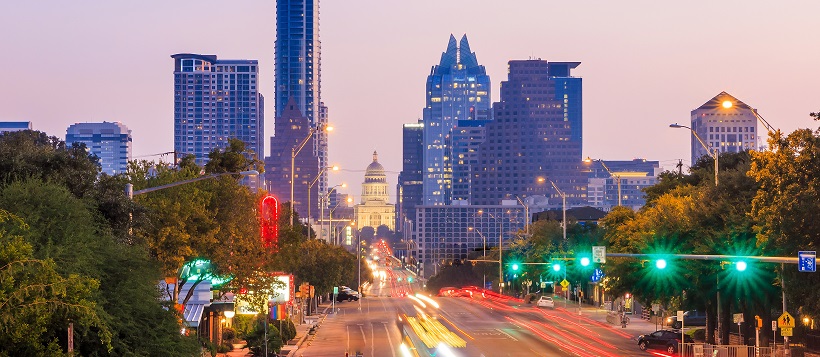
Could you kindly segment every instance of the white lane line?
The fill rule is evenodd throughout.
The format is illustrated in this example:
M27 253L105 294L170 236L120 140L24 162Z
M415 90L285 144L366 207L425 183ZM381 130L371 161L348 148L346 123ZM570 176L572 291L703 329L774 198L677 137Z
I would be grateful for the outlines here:
M346 326L347 338L347 346L346 351L349 352L350 350L350 337L349 326Z
M388 312L388 310L384 301L384 299L379 299L381 303L383 306L384 311L387 312Z
M518 340L508 333L500 329L494 329L505 335L514 341L516 341L517 342Z
M375 345L374 330L372 321L370 325L371 329L371 356L375 356Z
M365 333L363 329L363 325L362 324L358 324L359 327L362 335L363 340L363 344L366 345L367 343L366 337Z
M395 347L390 336L390 333L387 327L387 323L386 322L382 322L387 335L388 341L389 343L392 356L395 357Z

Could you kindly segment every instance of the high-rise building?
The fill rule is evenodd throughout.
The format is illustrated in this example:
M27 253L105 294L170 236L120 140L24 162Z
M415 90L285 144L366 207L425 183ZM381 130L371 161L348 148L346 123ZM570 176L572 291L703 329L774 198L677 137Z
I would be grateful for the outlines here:
M371 227L375 230L382 225L387 226L391 231L395 229L395 205L388 203L388 185L383 167L378 161L377 153L374 150L373 157L373 162L367 167L362 185L361 202L354 207L354 215L359 229L367 226Z
M472 166L478 164L478 148L486 140L486 124L490 121L483 119L476 119L474 120L459 120L457 124L453 129L450 142L452 162L452 194L451 201L469 202L470 196L471 181L470 172Z
M77 143L83 143L90 152L98 157L102 172L112 175L121 174L127 171L128 162L131 158L132 152L132 139L131 132L124 124L117 122L104 122L100 123L76 123L68 127L65 141L67 146Z
M586 205L587 174L582 169L582 142L580 126L582 122L581 99L581 78L571 76L570 71L578 66L581 62L550 62L538 59L530 60L514 60L509 62L508 79L501 84L500 102L494 103L494 120L486 124L486 140L478 148L478 163L471 166L471 203L478 205L498 205L502 200L535 195L547 195L551 201L561 200L560 193L552 187L549 181L554 182L566 195L568 205Z
M32 122L0 122L0 133L6 132L10 132L28 130L32 130Z
M706 144L722 153L731 152L741 152L747 150L757 150L757 122L756 110L725 92L721 92L710 100L691 112L691 127ZM695 136L691 136L691 159L692 165L701 157L705 155L710 156Z
M486 73L484 66L479 65L475 53L471 51L465 34L457 44L455 37L451 34L447 49L442 55L439 64L432 67L426 83L426 105L423 111L423 146L424 150L423 165L423 204L428 205L448 205L452 198L453 163L451 143L452 130L460 120L488 119L490 112L490 78Z
M404 229L405 222L415 220L415 207L422 204L423 185L422 180L423 176L422 172L423 148L422 144L423 132L423 125L420 119L418 123L403 124L403 132L402 169L398 176L397 193L397 220L395 225L397 230L400 230L406 234L410 231Z
M328 111L321 99L321 45L319 37L319 0L277 0L276 5L275 77L275 109L277 117L282 115L293 99L298 109L308 120L312 127L326 125L328 121ZM318 130L313 145L309 147L317 158L319 167L328 166L328 144L327 133L323 130ZM327 173L323 172L318 182L320 192L327 192Z
M265 158L265 182L267 191L277 197L280 202L292 202L294 210L299 214L300 218L315 217L319 216L318 204L319 200L319 192L318 184L314 184L309 191L309 186L319 173L318 159L311 150L303 149L296 155L293 161L294 170L291 171L292 148L299 146L304 139L308 138L305 149L313 146L315 136L310 136L311 127L307 117L302 114L295 100L291 100L288 107L276 117L274 125L275 131L274 136L270 138L270 156ZM291 198L291 179L293 179L293 198ZM308 209L308 199L310 204Z
M174 59L174 149L179 155L194 154L197 165L205 165L208 160L208 154L214 150L226 148L229 138L237 138L245 142L247 150L253 151L257 159L262 159L264 146L264 98L259 92L258 79L258 60L220 60L214 55L207 55L182 53L170 56Z

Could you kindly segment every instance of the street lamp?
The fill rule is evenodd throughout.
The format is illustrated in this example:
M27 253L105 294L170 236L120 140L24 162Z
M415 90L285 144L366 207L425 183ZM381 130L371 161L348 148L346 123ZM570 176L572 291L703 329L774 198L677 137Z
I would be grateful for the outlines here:
M499 261L498 259L499 265L499 293L502 294L503 292L503 232L503 220L496 217L490 213L486 213L491 217L499 222ZM478 214L484 214L483 210L478 210Z
M619 207L622 206L622 191L621 187L622 183L620 173L613 173L608 167L603 160L599 159L592 159L588 157L583 161L589 163L595 161L600 162L602 166L613 178L617 180L618 205Z
M291 175L290 179L291 183L290 198L291 206L290 221L290 225L293 226L293 218L295 210L294 193L295 171L295 158L304 147L314 134L320 130L332 131L333 127L329 126L325 123L321 123L315 127L310 128L308 135L301 141L299 145L291 148Z
M719 166L718 162L719 152L717 148L713 148L705 143L699 136L695 130L690 127L675 123L668 126L674 128L685 128L690 130L691 132L714 160L715 182L715 186L718 186L718 174ZM714 150L714 152L711 151Z
M515 195L515 196L517 200L525 209L525 213L527 221L526 220L525 227L525 233L528 237L529 235L529 227L531 220L531 218L529 214L529 206L522 201L518 195Z
M474 230L482 237L483 243L483 257L487 258L486 257L486 237L482 234L478 228L472 227L468 227L468 231L472 231Z
M258 176L259 172L255 170L247 170L249 171L215 173L181 181L135 191L133 189L133 184L127 182L125 189L126 194L129 199L133 199L133 196L178 186L190 183L222 176L227 175L257 176Z
M312 208L311 201L311 197L312 187L317 183L319 179L322 175L327 169L331 169L333 171L338 171L340 167L335 165L331 167L323 167L319 172L315 178L309 183L308 188L308 237L310 240L310 228L312 225L312 221L311 212Z
M319 230L323 230L324 228L325 221L324 216L324 209L329 199L329 195L333 192L335 188L342 187L346 187L346 184L342 184L336 185L330 188L321 198L320 204L321 208L321 223L320 225L321 229ZM330 224L328 224L328 231L330 228ZM332 219L332 215L331 213L331 217Z
M566 193L559 189L555 183L550 179L550 183L562 198L562 207L563 215L562 222L563 234L563 238L565 245L567 242L567 230L566 207ZM568 289L565 292L565 308L566 308L568 297L569 299L568 293ZM566 267L564 270L564 280L566 280ZM566 262L566 254L564 254L564 262Z

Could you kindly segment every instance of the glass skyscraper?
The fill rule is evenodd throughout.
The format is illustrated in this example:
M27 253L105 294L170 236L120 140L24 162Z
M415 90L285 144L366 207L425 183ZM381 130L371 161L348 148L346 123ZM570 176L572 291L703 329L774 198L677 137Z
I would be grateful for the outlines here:
M488 119L491 106L490 89L491 83L484 66L479 65L475 53L471 51L465 34L458 43L451 34L447 49L441 56L440 63L432 68L426 83L426 106L423 111L423 205L449 205L452 198L453 173L452 130L460 120Z
M313 128L327 123L328 111L321 99L321 44L319 38L319 0L277 0L276 7L275 75L275 117L281 116L286 109L290 100L294 101L298 109L307 119ZM318 157L319 167L328 166L328 154L327 135L325 131L318 130L312 148L314 156ZM318 183L320 192L327 192L327 173L324 172Z
M424 126L419 120L419 123L409 123L403 125L402 170L399 174L397 188L397 220L395 227L399 230L409 233L408 231L403 229L405 222L415 220L415 207L422 204L422 159L423 155L422 144L423 130Z
M229 138L237 138L246 143L246 149L253 151L257 159L261 159L263 154L264 122L263 96L258 92L258 60L218 60L216 55L186 54L176 54L171 56L174 60L174 150L181 156L193 153L199 166L208 162L208 154L213 150L226 148Z
M500 102L493 104L494 119L486 124L486 139L478 148L478 163L471 166L471 203L479 205L495 205L518 196L547 195L552 203L555 199L561 201L560 195L548 181L552 181L566 194L568 205L586 205L587 174L582 169L582 142L581 131L582 117L581 78L571 77L570 70L578 66L581 62L550 62L538 59L509 61L508 79L501 84Z
M132 152L132 139L131 132L124 124L117 122L104 122L100 123L77 123L68 127L66 135L66 145L70 146L74 143L84 143L89 152L95 155L99 158L102 172L112 175L121 174L127 171L128 162L131 158Z

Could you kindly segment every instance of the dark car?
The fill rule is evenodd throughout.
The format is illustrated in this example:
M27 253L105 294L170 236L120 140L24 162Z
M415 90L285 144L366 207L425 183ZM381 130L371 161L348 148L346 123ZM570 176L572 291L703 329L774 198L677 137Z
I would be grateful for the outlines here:
M669 353L677 353L679 343L681 342L681 332L678 330L659 330L649 334L642 335L638 337L638 344L641 350L645 351L649 349L654 349L659 348L664 350ZM695 341L689 336L684 334L684 343L692 343Z
M336 295L336 300L340 302L343 301L355 301L359 300L359 296L353 292L341 291Z
M677 316L670 316L666 321L668 325L675 329L679 329L682 327L695 326L706 326L706 313L703 311L692 310L684 312L683 326L682 326L680 321L677 320Z

